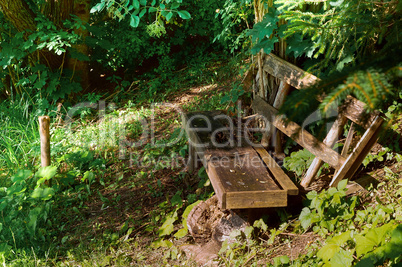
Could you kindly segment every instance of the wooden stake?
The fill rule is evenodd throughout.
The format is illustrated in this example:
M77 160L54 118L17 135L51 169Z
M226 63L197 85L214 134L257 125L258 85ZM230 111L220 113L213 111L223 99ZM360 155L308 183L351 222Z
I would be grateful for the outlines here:
M51 162L50 149L50 134L49 130L50 126L50 117L48 116L40 116L39 119L40 134L41 148L41 166L43 167L50 166Z
M340 115L334 123L331 128L329 132L323 142L325 144L330 147L332 147L335 143L339 136L342 132L343 128L347 121L346 117ZM313 161L308 170L304 178L302 179L301 184L304 188L307 188L315 178L320 168L323 164L322 160L316 157Z
M380 116L376 116L370 127L366 131L355 147L352 152L348 157L343 165L335 175L332 180L329 186L332 187L336 187L339 182L345 178L350 179L354 174L357 170L362 162L378 139L379 134L381 130L381 127L384 121Z

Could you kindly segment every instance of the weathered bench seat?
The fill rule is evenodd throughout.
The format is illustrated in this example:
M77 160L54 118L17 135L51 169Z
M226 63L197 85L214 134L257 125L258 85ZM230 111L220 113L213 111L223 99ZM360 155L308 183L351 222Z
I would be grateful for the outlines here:
M203 164L220 203L220 208L225 209L238 209L272 207L283 207L287 206L287 195L298 195L298 189L278 165L265 149L256 144L255 146L246 142L243 136L234 128L238 135L233 135L230 130L228 119L220 112L208 111L210 112L195 112L185 114L183 124L189 138L189 170L192 171L197 166L199 161Z

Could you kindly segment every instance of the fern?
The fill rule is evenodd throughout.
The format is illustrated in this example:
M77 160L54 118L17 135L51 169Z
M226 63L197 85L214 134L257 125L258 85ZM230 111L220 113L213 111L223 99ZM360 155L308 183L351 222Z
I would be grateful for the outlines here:
M357 66L351 66L345 69L341 72L337 72L327 77L321 82L309 88L295 92L289 96L285 103L280 111L288 116L292 119L302 117L318 108L324 113L328 111L333 106L338 106L345 100L348 95L353 95L361 101L367 104L367 111L371 111L375 109L385 109L392 103L393 97L402 90L401 86L402 74L402 62L399 57L402 53L402 43L398 43L393 49L388 49L377 55L375 59L366 60L364 64ZM320 104L317 104L316 95L325 96Z
M376 53L386 42L389 46L402 38L400 31L401 24L400 7L398 9L398 1L376 1L350 0L346 1L342 0L334 1L278 0L274 2L281 13L280 18L287 20L287 28L284 32L285 37L291 49L287 52L293 52L292 47L296 46L300 39L300 33L302 40L309 40L303 43L307 46L303 49L310 52L305 56L320 59L318 63L310 67L309 71L319 75L323 72L329 74L341 69L346 65L355 63L363 56ZM301 55L296 52L295 56Z

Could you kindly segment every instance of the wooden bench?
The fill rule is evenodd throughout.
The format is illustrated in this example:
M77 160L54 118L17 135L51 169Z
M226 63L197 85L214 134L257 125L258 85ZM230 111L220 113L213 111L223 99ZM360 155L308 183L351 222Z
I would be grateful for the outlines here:
M316 156L301 183L304 188L308 187L315 177L323 163L327 163L336 170L330 186L336 186L343 179L350 179L358 169L364 159L378 139L381 127L384 122L379 112L372 112L366 119L365 104L349 95L347 101L347 105L340 110L337 118L333 124L325 139L322 142L295 123L277 115L277 110L283 102L285 97L291 86L297 89L302 89L320 81L319 78L278 57L270 53L264 63L264 71L269 74L281 80L281 84L274 103L272 106L259 96L255 97L252 106L255 112L263 116L273 124L277 129L285 134ZM359 125L367 129L350 154L348 153L354 130L350 130L341 154L331 149L342 131L348 119L355 124Z
M271 207L283 207L287 206L287 195L298 195L298 189L263 147L250 145L241 134L241 129L234 127L229 118L219 111L209 111L205 112L195 112L184 114L183 124L189 139L189 162L188 167L191 172L197 167L199 158L205 168L219 201L221 209L241 209Z

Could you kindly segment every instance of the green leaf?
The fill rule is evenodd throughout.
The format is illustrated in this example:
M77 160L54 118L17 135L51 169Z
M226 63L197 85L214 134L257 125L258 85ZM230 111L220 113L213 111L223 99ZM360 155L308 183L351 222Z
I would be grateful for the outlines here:
M175 3L172 4L170 8L173 9L178 9L176 8L180 7L180 3L175 2Z
M181 207L183 203L181 196L181 191L177 191L175 195L174 195L170 201L172 206L180 205L179 206Z
M166 15L166 20L168 21L172 18L173 14L174 13L170 12Z
M318 251L317 256L322 259L326 262L327 262L340 250L340 246L336 245L338 244L333 244L331 243L329 244L328 244L323 247Z
M151 247L156 249L162 247L169 248L173 246L173 243L172 242L168 240L159 239L156 241L152 242Z
M97 4L93 7L91 8L90 13L93 13L102 11L105 6L105 2L103 1Z
M302 211L299 217L299 219L304 230L306 230L312 223L312 217L313 219L311 212L309 208L305 207Z
M146 0L140 0L140 4L143 6L146 6L147 2Z
M139 18L142 18L147 11L145 7L144 9L142 9L139 15Z
M139 25L140 19L138 16L131 16L130 19L130 26L131 26L135 28Z
M95 178L95 174L91 171L86 171L83 176L81 180L83 182L87 180L88 180L88 183L91 184L93 183L91 182L93 182Z
M262 218L260 219L255 221L253 225L255 227L261 229L261 230L266 231L268 230L268 226L267 225Z
M51 199L54 194L54 189L52 188L47 187L43 189L44 188L38 187L32 192L31 197L37 199L47 200Z
M381 242L384 241L385 237L389 232L395 228L395 225L391 223L389 223L377 228L370 229L365 236L365 237L369 239L376 244L376 246L380 245Z
M55 166L45 166L47 167L42 167L35 173L35 177L39 178L43 178L47 179L47 180L52 178L56 175L57 171L57 167Z
M289 264L290 260L288 256L284 255L285 256L281 256L273 258L274 264L274 266L280 266L284 265Z
M174 238L175 237L179 239L182 238L186 236L188 232L188 229L187 228L183 228L179 230L174 234Z
M351 239L351 231L347 231L337 236L333 237L330 241L330 243L337 244L338 246L342 246L347 241L350 239Z
M11 181L14 183L17 183L21 181L26 180L30 175L31 177L32 172L29 170L19 170L16 174L11 177Z
M135 9L139 9L140 5L139 1L137 0L133 0L133 5Z
M182 224L186 229L187 227L187 218L192 209L202 201L200 200L199 200L194 203L186 207L186 208L182 215L183 220Z
M170 216L168 216L163 224L160 228L158 232L160 237L167 235L170 235L173 231L174 227L174 223L177 219L177 210L175 210L175 212Z
M353 259L353 254L351 251L341 250L334 255L333 256L330 261L330 266L333 267L339 267L352 266Z
M355 237L356 243L356 256L359 257L364 254L368 253L368 252L373 250L374 246L376 246L376 242L373 241L369 239L364 236L360 235L356 235Z
M180 10L182 11L177 11L178 15L183 19L190 19L191 17L190 13L184 10Z
M347 185L348 181L349 180L345 179L339 182L337 187L338 191L341 191L345 189Z

